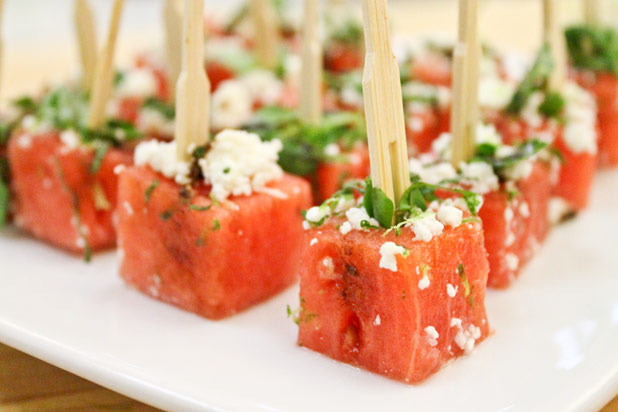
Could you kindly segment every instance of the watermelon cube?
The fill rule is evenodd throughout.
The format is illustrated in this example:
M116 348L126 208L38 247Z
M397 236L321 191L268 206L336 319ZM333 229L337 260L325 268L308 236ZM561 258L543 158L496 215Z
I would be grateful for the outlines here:
M613 167L618 166L618 77L611 73L607 72L600 72L596 73L586 72L577 72L576 77L577 83L593 94L596 100L598 109L598 121L600 130L599 151L599 160L602 165L611 166Z
M398 237L393 230L386 235L384 229L355 230L342 234L343 218L333 218L321 226L307 231L305 239L306 250L301 267L301 308L297 321L299 325L298 344L340 361L407 383L418 383L427 378L455 358L469 352L490 333L484 302L487 277L489 269L481 224L477 219L454 228L447 228L429 241L417 240L409 228L404 228ZM386 249L391 247L402 253L387 256Z
M118 240L122 258L120 272L125 281L147 295L211 319L220 319L234 314L267 299L290 285L297 279L300 257L303 246L302 211L311 204L311 192L309 184L302 179L288 175L268 184L269 189L278 192L278 196L262 193L232 197L221 203L211 200L209 188L203 184L191 187L181 186L148 167L140 166L125 169L120 175L118 213Z
M346 154L346 159L325 162L319 163L316 173L315 203L320 203L324 200L329 198L342 187L344 182L354 179L364 179L369 175L370 169L368 148L366 144L357 144L350 152Z
M8 155L12 173L12 188L16 224L36 237L58 247L77 253L86 253L112 247L116 244L116 233L112 220L117 198L117 176L114 171L117 167L132 165L132 156L130 152L118 149L110 148L100 161L100 165L94 165L96 153L89 147L68 145L66 136L61 137L65 132L54 131L37 134L22 131L9 140Z
M490 269L487 286L495 288L506 288L515 280L521 269L532 257L549 232L548 205L552 193L551 168L545 163L537 161L533 164L533 168L529 176L513 185L502 184L500 189L484 194L484 203L479 213L485 233L485 244L488 254Z

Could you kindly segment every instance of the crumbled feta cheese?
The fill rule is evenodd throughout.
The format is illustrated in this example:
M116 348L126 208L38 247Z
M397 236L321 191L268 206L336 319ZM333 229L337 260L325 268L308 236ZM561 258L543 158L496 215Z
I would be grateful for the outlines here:
M128 215L131 216L134 214L134 211L130 203L126 201L124 203L123 201L123 206Z
M597 151L597 113L595 101L591 94L586 91L573 82L567 82L562 90L566 101L565 112L566 119L563 138L566 144L574 153L586 153L595 154Z
M283 86L281 82L272 71L261 69L256 69L250 71L239 79L244 85L248 91L252 101L254 102L258 101L266 105L272 105L278 102L282 94Z
M473 325L470 325L467 330L462 327L462 323L461 319L455 318L451 318L451 327L457 327L459 330L455 337L455 342L459 348L463 350L465 354L470 354L474 349L476 340L481 337L481 329Z
M145 107L140 111L137 123L138 127L147 134L161 136L173 136L175 129L175 121L172 119L168 119L160 112L151 108Z
M33 139L32 135L28 133L22 133L24 134L19 135L17 139L17 145L22 149L28 149L32 147L32 143Z
M347 218L353 229L358 230L363 230L362 223L363 221L367 221L371 226L379 227L379 222L369 216L365 208L361 206L362 207L354 207L347 210L345 214Z
M339 155L340 154L340 150L339 145L335 143L332 143L327 145L324 149L324 154L327 156L334 157Z
M493 124L489 124L479 123L477 126L476 143L480 145L481 144L490 144L496 146L501 145L502 139L500 135Z
M411 224L406 224L406 227L411 227L415 234L414 240L419 240L427 242L431 241L433 237L443 233L444 225L436 219L436 213L427 213L422 217L415 219L413 219Z
M380 251L381 258L379 263L379 267L395 272L397 272L397 264L396 255L400 255L404 256L408 253L407 249L390 241L386 242L381 246Z
M484 194L496 190L499 186L498 178L495 174L491 165L484 162L473 162L469 163L461 163L461 169L462 175L466 183L470 184L472 187L472 191L480 194Z
M452 298L456 296L458 290L458 286L456 287L454 287L451 283L447 284L447 295Z
M534 128L538 128L542 125L544 120L543 116L539 112L539 107L545 99L544 93L540 92L536 92L531 95L528 100L521 113L521 117L530 127Z
M548 209L548 218L550 222L554 225L560 223L565 216L570 213L573 209L569 203L563 198L559 197L552 197L549 202Z
M143 99L157 95L158 87L158 82L154 74L151 70L142 68L136 68L124 72L120 82L115 89L115 95L119 98L139 98Z
M113 171L115 175L119 175L121 173L126 169L126 165L122 164L119 164L114 167Z
M508 253L505 257L506 264L508 269L512 271L516 271L518 269L519 265L519 259L516 255L512 253Z
M424 290L428 288L429 287L431 282L429 278L425 273L421 279L420 279L418 283L418 287L420 290Z
M80 136L75 130L71 129L67 129L60 133L60 139L63 144L66 148L71 150L79 147L81 140Z
M530 211L528 203L524 201L520 206L519 209L519 213L520 213L522 217L527 218L530 216Z
M323 219L330 217L331 213L329 208L326 206L314 206L306 211L305 216L306 221L314 224L318 224L323 221Z
M454 167L449 162L433 162L426 164L420 159L412 157L409 162L410 168L410 172L418 175L423 182L435 185L439 184L445 180L457 178L457 173Z
M497 76L482 77L479 86L479 104L483 107L500 110L507 106L511 99L515 91L514 85L510 82L508 82Z
M318 243L318 239L317 238L313 238L310 242L310 246L313 246Z
M349 233L352 229L350 222L346 221L341 225L339 229L341 234L345 235Z
M378 314L375 319L374 321L374 325L377 326L381 325L381 319L379 314Z
M216 135L206 156L198 161L200 167L204 175L206 183L212 185L211 193L217 200L223 200L230 196L250 195L254 192L265 192L267 183L279 179L283 176L283 172L278 163L278 154L282 149L282 143L277 139L263 143L256 134L235 130L224 130Z
M242 82L238 80L226 80L220 84L217 90L213 93L211 101L212 109L212 125L215 129L219 130L227 128L238 128L248 123L252 114L253 103L250 93Z
M527 159L516 162L514 165L504 170L504 176L508 179L514 181L518 181L527 179L533 171L534 167L533 162L534 157L532 157Z
M150 140L139 144L135 150L134 159L136 165L141 166L148 165L154 170L169 178L173 178L179 184L188 184L190 181L189 177L190 167L189 163L177 160L177 151L175 141L169 142L163 142L155 140Z
M442 224L450 226L454 228L458 227L461 223L463 218L463 213L461 209L446 203L441 204L438 210L437 214L437 218Z
M430 346L434 347L437 346L438 342L439 334L436 329L432 326L427 326L424 330L427 335L427 340Z

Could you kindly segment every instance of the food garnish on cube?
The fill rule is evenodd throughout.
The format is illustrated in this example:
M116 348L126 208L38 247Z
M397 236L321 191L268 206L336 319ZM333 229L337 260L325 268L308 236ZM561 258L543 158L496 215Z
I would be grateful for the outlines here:
M418 383L438 370L450 360L470 351L488 335L490 330L485 313L484 300L487 277L489 270L480 219L474 215L481 200L474 193L458 190L457 198L439 199L440 190L451 193L451 189L414 181L396 209L382 191L373 187L369 179L366 184L351 184L320 206L309 209L305 214L306 250L301 269L300 311L295 315L299 328L298 343L338 360L405 382ZM356 200L355 191L363 192L364 197ZM391 224L394 215L396 224Z
M280 141L261 142L258 136L243 131L225 130L217 135L211 144L193 149L190 162L177 162L175 143L151 141L140 144L135 153L136 166L121 172L119 188L119 246L122 258L121 275L126 281L148 295L212 319L219 319L241 311L272 296L293 283L297 278L303 237L301 211L311 205L310 185L300 178L284 174L276 162L281 145Z

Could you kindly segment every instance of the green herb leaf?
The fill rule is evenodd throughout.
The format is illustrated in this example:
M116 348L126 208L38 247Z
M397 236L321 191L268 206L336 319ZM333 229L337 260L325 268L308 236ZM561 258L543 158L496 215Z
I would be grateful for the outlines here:
M394 204L392 200L388 198L386 194L379 188L374 187L371 192L372 202L372 206L373 212L369 215L378 221L382 227L386 228L390 228L392 226L394 213Z
M522 111L531 95L536 91L544 87L554 67L554 63L549 44L545 44L540 51L535 62L530 70L520 84L511 101L505 109L506 113L516 116Z
M159 181L158 180L154 180L151 184L146 190L144 195L145 197L145 204L148 205L152 194L153 192L157 187L159 183Z
M218 219L214 219L212 228L210 229L213 231L217 231L221 229L221 227L220 223Z
M565 34L571 61L574 67L583 70L589 70L597 72L608 72L618 76L618 33L612 28L585 26L573 26L566 30Z
M203 206L195 205L190 205L189 208L190 210L195 211L201 211L199 212L207 211L211 209L212 205Z
M173 120L175 117L175 107L157 98L152 97L147 99L146 99L142 105L142 108L145 108L153 110L161 114L165 119L169 120Z
M109 144L105 142L96 142L95 147L94 157L89 169L91 174L95 174L99 171L105 156L110 148Z
M563 97L560 93L554 92L550 92L546 94L545 99L539 107L539 112L545 116L549 118L558 118L562 113L565 106L565 101Z
M10 194L8 185L0 178L0 229L4 228L9 209L9 202Z

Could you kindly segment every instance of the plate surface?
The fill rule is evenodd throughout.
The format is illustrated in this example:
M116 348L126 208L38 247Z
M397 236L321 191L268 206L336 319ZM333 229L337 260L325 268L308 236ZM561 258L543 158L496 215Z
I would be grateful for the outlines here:
M597 179L592 208L577 219L555 230L521 278L509 291L490 291L487 301L488 311L495 333L470 356L457 361L418 387L403 385L334 361L295 345L296 327L286 316L285 304L297 305L296 286L269 302L228 320L213 323L147 298L124 286L117 274L115 254L98 255L90 265L9 230L0 237L0 341L119 392L164 409L190 411L376 411L380 410L465 411L592 411L601 407L618 392L618 213L618 173L603 172Z

